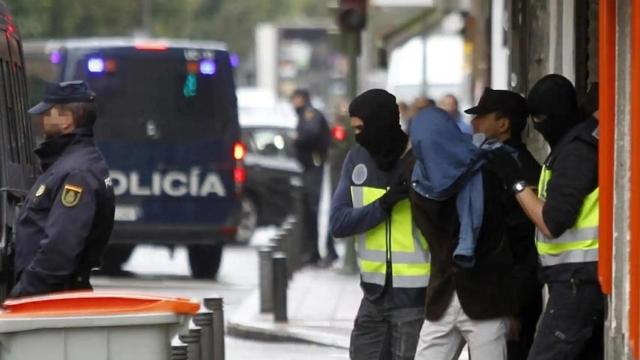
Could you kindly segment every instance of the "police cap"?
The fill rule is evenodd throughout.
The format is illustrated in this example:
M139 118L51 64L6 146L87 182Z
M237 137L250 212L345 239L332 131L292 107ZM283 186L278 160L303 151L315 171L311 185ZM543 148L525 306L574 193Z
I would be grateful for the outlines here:
M33 115L40 115L47 111L55 105L72 103L85 102L90 103L95 101L95 93L89 89L88 85L83 81L78 80L59 83L46 83L45 92L43 100L29 110L29 113Z
M526 98L515 92L506 90L496 90L486 87L479 101L477 106L465 110L465 113L480 116L495 112L498 112L510 119L512 128L514 133L518 133L522 131L526 125L526 119L528 114Z

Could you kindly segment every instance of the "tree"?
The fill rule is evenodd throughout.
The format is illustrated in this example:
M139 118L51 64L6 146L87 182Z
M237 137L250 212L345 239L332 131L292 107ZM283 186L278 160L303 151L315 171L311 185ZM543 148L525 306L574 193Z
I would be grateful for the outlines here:
M328 16L326 2L321 0L146 0L152 3L152 28L151 35L158 36L219 40L227 43L229 48L243 56L247 56L253 47L253 30L257 23L292 18L306 18ZM142 0L14 0L9 3L24 38L55 38L101 36L129 36L142 29Z

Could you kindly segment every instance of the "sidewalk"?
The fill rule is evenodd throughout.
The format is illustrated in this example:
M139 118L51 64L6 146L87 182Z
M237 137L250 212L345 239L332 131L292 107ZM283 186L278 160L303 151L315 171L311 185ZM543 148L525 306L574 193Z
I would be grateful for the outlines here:
M240 307L238 311L228 317L227 330L229 334L248 338L287 341L299 341L348 349L351 329L362 297L358 275L342 275L331 269L305 268L295 274L293 280L289 283L288 296L288 315L289 321L285 323L277 323L273 321L273 314L259 314L259 290L254 291Z

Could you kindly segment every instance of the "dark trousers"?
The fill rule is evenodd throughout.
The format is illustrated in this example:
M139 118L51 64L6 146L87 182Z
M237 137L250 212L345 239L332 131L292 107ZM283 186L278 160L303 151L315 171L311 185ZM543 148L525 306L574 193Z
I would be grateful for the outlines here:
M526 360L531 347L533 343L537 325L539 319L542 311L542 286L535 281L532 281L530 291L526 300L520 306L520 314L519 318L520 324L519 338L516 340L508 340L507 345L507 356L508 360Z
M319 207L322 190L323 174L323 169L324 165L310 167L306 169L303 174L303 185L304 189L303 204L303 219L305 231L305 239L303 260L318 260L320 257L318 247L318 223ZM336 256L336 252L333 239L329 233L327 240L327 252L329 256Z
M351 336L350 351L350 359L355 360L414 360L421 328L424 321L424 307L406 308L395 308L387 305L383 300L380 304L371 302L367 298L363 298L356 318Z
M570 282L559 282L549 284L549 299L528 358L530 360L600 360L604 358L603 340L604 312L605 298L596 282L584 282L572 281Z

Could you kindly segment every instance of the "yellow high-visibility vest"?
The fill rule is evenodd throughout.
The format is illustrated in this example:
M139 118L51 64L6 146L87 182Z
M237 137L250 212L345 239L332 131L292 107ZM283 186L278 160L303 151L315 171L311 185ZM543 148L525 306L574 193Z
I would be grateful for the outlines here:
M585 198L574 226L566 231L559 237L555 239L550 239L546 237L538 230L536 232L536 245L539 255L541 266L553 266L558 264L592 262L598 261L599 211L599 188L597 188ZM542 200L546 199L547 185L551 178L552 172L545 166L542 171L539 183L538 195Z
M392 283L394 288L420 288L428 285L431 270L430 263L430 255L427 243L424 237L413 221L409 202L406 198L395 205L389 218L384 222L364 233L356 235L356 245L361 274L361 278L363 282L384 286L387 268L387 259L392 264ZM362 186L351 186L352 203L355 208L365 206L375 201L385 193L386 189Z

